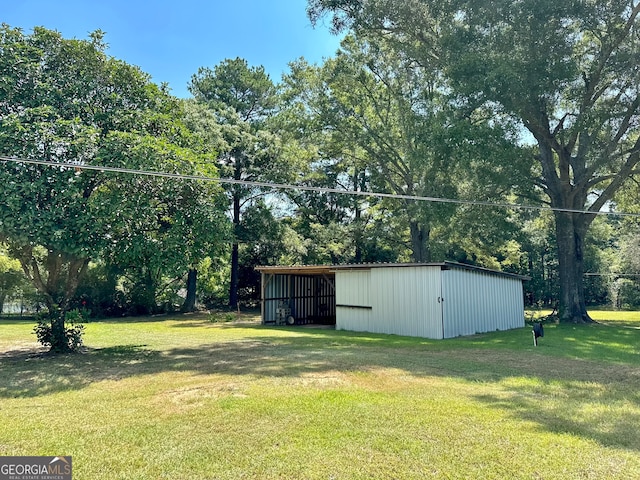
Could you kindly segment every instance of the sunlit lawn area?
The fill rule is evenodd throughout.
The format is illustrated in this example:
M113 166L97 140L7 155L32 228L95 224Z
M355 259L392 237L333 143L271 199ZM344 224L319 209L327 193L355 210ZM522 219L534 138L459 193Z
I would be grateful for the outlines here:
M538 347L534 347L530 328L449 340L431 340L306 328L261 327L251 316L244 322L212 323L206 315L103 321L86 324L85 353L55 357L38 354L32 321L0 320L0 455L73 455L74 479L233 479L242 478L327 479L380 478L577 479L640 478L640 313L590 312L601 324L586 326L548 324Z

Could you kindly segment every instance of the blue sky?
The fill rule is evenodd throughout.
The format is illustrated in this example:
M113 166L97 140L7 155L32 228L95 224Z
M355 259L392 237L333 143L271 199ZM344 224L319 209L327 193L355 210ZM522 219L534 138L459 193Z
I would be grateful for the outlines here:
M244 57L251 66L262 65L276 82L288 68L288 63L302 56L312 63L321 63L322 59L333 56L339 45L339 39L329 33L328 24L312 27L306 15L306 0L157 0L152 2L137 0L0 0L0 21L29 33L36 25L59 31L66 38L87 38L89 32L100 29L106 32L105 40L109 45L108 54L137 66L152 76L154 82L168 82L173 94L180 97L190 97L186 86L192 75L202 66L212 67L227 58Z

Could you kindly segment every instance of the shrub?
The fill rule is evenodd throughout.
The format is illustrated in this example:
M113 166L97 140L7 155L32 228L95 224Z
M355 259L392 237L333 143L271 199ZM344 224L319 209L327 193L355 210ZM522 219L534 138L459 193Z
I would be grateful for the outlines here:
M229 312L211 312L208 319L212 323L225 323L234 321L236 317L235 313Z
M82 337L84 333L84 325L81 324L82 318L81 312L77 310L73 310L65 313L59 312L50 312L40 317L37 324L34 329L38 342L45 346L50 346L50 352L57 353L77 352L83 343ZM69 327L65 326L65 322L71 325Z

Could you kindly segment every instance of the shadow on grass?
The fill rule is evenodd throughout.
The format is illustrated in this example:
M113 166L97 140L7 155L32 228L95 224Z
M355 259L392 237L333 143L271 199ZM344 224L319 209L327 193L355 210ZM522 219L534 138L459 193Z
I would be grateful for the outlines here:
M554 326L548 329L540 347L534 348L530 343L530 330L524 329L442 341L338 331L288 328L275 328L273 336L267 334L270 328L248 324L226 324L215 326L222 329L244 328L248 333L239 340L157 350L143 344L123 345L106 348L87 348L84 353L56 356L19 350L0 355L0 398L29 398L85 388L95 382L110 381L174 371L210 375L221 374L265 378L292 377L331 372L369 372L374 374L381 369L400 370L418 378L445 377L472 383L496 383L496 394L473 397L488 408L501 410L516 418L533 422L552 433L570 433L593 439L602 444L640 450L640 413L640 371L636 349L640 339L640 332L604 326ZM183 328L203 326L195 319L185 321Z
M115 318L113 317L101 319L90 319L85 323L118 324L129 324L152 323L166 322L168 320L174 320L179 318L179 314L157 314L159 315L137 316L128 316Z
M358 332L352 332L317 329L304 330L304 335L315 339L319 342L336 342L340 344L370 346L377 345L387 347L424 348L434 351L450 351L455 349L508 350L525 357L532 353L538 353L550 357L545 362L552 362L556 357L635 366L640 367L640 322L629 326L613 326L609 324L577 325L553 324L545 325L545 336L539 339L538 347L534 347L531 327L500 331L442 340ZM265 327L257 325L259 329L271 328L275 330L301 332L298 327Z
M640 415L637 408L631 410L623 404L629 400L637 406L638 398L624 388L620 388L611 383L607 383L607 394L594 393L594 389L568 381L558 393L562 396L561 405L547 393L541 393L547 390L559 391L557 386L544 385L535 392L528 388L510 386L508 396L482 395L474 397L489 408L501 410L513 418L534 423L544 430L558 435L569 434L591 439L604 446L640 450L640 433L638 429L640 422Z

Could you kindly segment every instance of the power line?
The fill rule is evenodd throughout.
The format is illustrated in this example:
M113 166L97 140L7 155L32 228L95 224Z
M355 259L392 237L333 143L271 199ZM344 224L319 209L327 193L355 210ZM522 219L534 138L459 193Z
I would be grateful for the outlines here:
M411 195L364 191L352 191L341 189L325 187L318 187L281 183L241 180L226 178L209 177L205 176L152 171L115 167L80 164L68 162L59 162L19 158L0 155L0 161L58 167L137 175L143 176L214 182L221 184L237 185L262 188L309 191L319 193L331 193L345 195L420 201L438 203L481 206L529 210L548 211L596 215L609 215L640 218L640 213L602 211L594 212L586 210L558 208L549 206L541 206L473 200L467 200Z
M632 273L602 273L588 272L583 274L586 276L590 276L619 277L640 277L640 274Z

